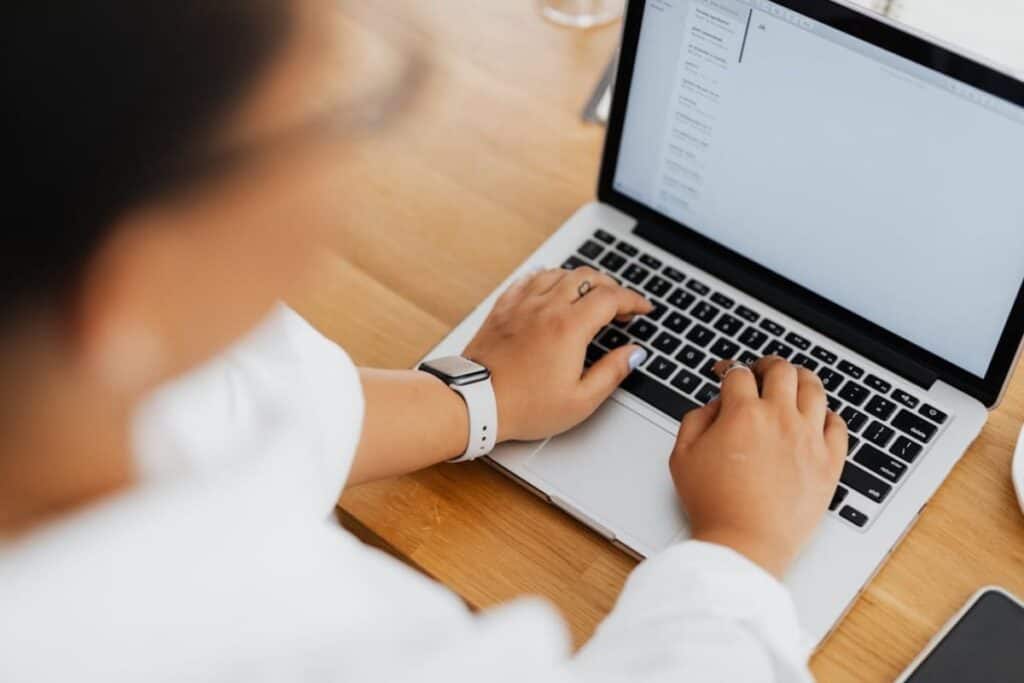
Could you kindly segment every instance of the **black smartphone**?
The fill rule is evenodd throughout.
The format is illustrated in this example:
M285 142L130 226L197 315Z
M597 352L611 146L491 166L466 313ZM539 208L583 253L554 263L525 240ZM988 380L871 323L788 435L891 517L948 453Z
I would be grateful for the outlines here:
M896 683L1024 683L1024 603L1002 589L990 587L978 592L932 641L925 650L899 679Z

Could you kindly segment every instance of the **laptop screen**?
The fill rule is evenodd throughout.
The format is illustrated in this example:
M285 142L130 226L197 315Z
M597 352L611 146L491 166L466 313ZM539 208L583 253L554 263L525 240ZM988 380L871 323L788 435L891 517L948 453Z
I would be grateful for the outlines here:
M646 0L614 178L614 189L979 377L985 377L1024 278L1024 109L766 0Z

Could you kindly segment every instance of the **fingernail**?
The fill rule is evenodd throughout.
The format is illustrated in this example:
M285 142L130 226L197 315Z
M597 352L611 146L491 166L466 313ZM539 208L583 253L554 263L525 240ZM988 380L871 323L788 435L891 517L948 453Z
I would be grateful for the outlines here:
M642 348L638 348L633 351L629 358L629 367L631 371L635 370L643 364L648 359L648 352Z

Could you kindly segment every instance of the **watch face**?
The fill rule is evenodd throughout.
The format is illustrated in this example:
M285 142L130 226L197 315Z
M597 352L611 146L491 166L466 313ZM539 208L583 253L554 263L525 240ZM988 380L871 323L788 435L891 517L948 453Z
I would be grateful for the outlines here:
M470 384L487 379L490 374L486 368L479 364L458 356L453 356L428 361L423 364L422 368L451 384Z

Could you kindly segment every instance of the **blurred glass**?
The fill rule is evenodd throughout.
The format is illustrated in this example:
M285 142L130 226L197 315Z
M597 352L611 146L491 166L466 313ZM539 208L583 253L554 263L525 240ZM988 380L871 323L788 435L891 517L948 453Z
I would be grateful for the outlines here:
M540 0L540 6L542 15L549 20L560 25L578 28L588 28L603 25L620 19L624 12L626 0Z

